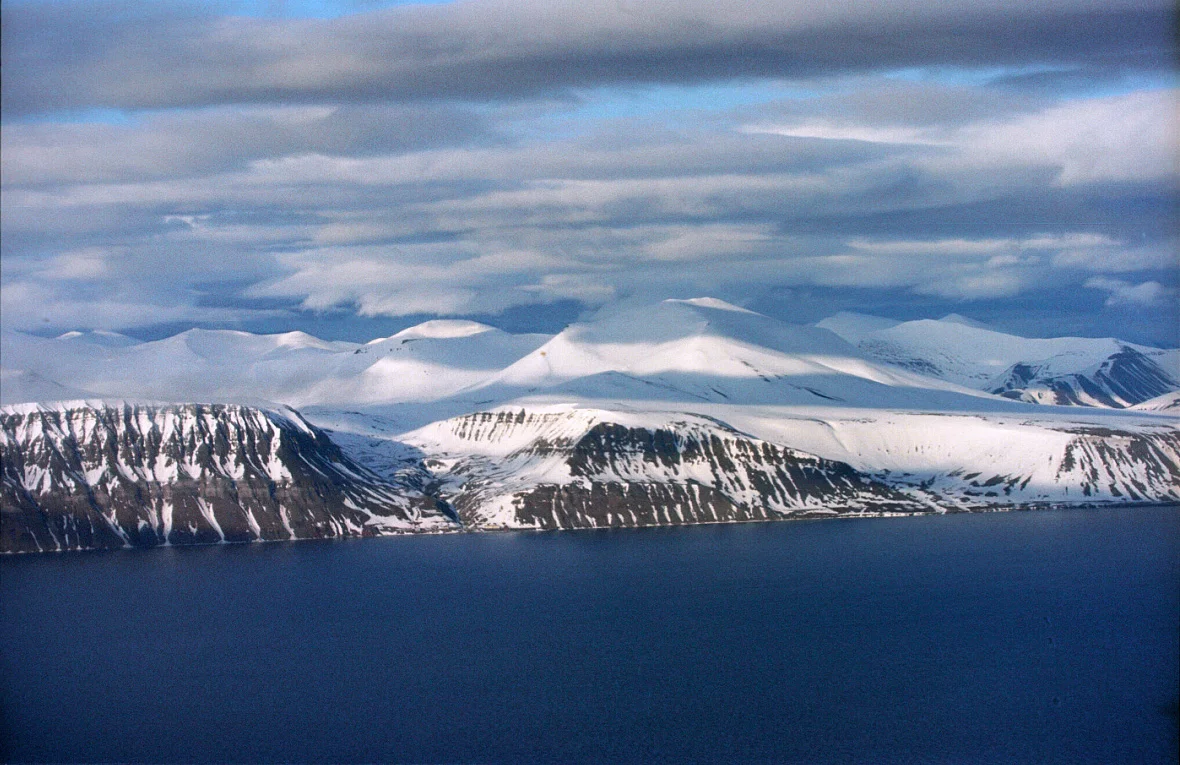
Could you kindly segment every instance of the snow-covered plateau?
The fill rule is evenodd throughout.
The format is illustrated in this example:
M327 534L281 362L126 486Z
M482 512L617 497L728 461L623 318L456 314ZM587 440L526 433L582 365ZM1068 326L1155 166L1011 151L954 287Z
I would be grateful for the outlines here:
M515 335L470 321L435 320L369 343L329 342L298 332L274 335L196 329L152 343L115 334L74 332L52 339L6 331L0 338L1 549L15 552L512 528L565 529L1010 509L1069 504L1180 502L1180 353L1106 339L1027 339L997 332L957 316L905 323L844 312L812 326L790 325L711 298L675 300L600 315L552 335Z

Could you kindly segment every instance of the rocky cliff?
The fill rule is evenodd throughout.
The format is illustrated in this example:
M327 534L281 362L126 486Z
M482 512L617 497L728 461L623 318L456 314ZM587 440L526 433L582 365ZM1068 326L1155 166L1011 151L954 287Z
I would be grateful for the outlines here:
M190 405L76 404L22 405L0 409L0 550L17 552L353 536L451 528L452 522L434 501L413 490L384 479L346 457L330 439L292 410L271 410L229 405Z

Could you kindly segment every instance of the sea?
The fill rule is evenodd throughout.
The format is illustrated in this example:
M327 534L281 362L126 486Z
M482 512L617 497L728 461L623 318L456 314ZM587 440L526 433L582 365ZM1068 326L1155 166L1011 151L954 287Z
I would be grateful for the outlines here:
M1176 761L1180 672L1180 507L1138 507L572 532L464 534L3 557L0 561L0 760L7 762L462 762L1143 763Z

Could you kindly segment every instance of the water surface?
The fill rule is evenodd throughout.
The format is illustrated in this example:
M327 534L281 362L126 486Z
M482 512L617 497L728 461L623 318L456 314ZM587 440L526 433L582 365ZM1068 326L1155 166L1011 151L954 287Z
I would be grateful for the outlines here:
M12 557L0 560L0 759L7 761L720 761L897 762L994 761L1057 762L1175 761L1180 662L1180 508L1136 508L590 532L482 534Z

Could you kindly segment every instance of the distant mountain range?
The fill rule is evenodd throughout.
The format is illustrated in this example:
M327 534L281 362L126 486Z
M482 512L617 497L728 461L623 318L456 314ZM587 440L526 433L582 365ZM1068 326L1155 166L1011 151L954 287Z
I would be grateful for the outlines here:
M1030 339L999 333L959 316L905 323L843 312L812 326L791 325L713 299L671 300L602 315L553 335L514 335L468 321L432 321L366 344L324 341L301 332L272 335L196 330L146 344L112 333L70 333L54 339L4 332L0 349L0 459L2 466L0 548L9 552L509 528L562 529L979 510L1087 503L1180 501L1180 353L1111 340L1074 338Z
M113 332L70 332L53 339L6 331L0 337L0 404L96 397L175 401L272 401L294 406L341 406L429 402L483 388L499 391L559 386L574 389L627 386L637 378L706 399L755 397L785 404L807 402L790 391L809 391L809 381L820 384L811 397L847 400L847 385L864 386L846 379L822 396L823 384L832 374L907 388L980 391L1032 403L1127 408L1180 388L1180 350L1162 350L1111 339L1071 338L1031 339L998 332L960 316L905 322L844 312L809 327L790 325L707 298L659 303L572 326L555 336L535 334L515 335L472 321L434 320L365 344L321 340L302 332L266 335L224 330L191 330L163 340L143 343ZM751 378L788 380L773 390L747 384ZM659 346L660 356L649 355L647 348Z
M482 381L549 339L544 335L512 335L476 322L437 320L364 344L320 340L303 332L263 335L224 330L192 330L155 342L111 341L112 333L71 333L50 339L9 332L0 337L5 374L3 403L59 399L62 388L79 397L113 397L176 401L264 399L299 406L310 404L357 404L430 400Z
M817 324L855 344L865 355L882 362L1013 399L1035 403L1125 408L1180 388L1180 351L1152 348L1112 339L1068 338L1030 339L998 332L954 314L939 320L898 322L844 312Z

